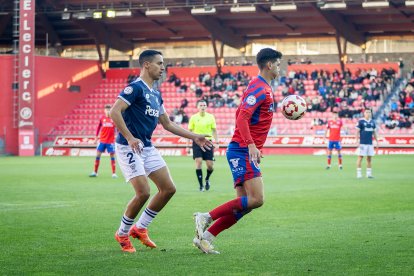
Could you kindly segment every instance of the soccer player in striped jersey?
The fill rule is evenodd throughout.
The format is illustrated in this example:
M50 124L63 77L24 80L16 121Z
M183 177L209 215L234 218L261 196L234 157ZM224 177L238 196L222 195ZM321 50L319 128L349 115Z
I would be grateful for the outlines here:
M336 149L338 153L338 166L340 170L342 170L341 139L341 129L343 125L342 121L338 117L338 113L334 111L332 119L328 121L326 135L325 135L328 139L328 146L327 165L326 169L330 169L331 168L331 164L332 154L333 149Z
M236 224L241 218L252 210L261 207L264 202L264 186L259 165L261 158L261 150L267 137L272 121L274 110L274 102L272 89L270 85L271 81L279 76L282 53L270 48L264 48L257 54L256 59L260 72L258 76L252 79L242 97L242 102L236 112L236 125L235 132L229 145L226 154L227 158L233 177L236 194L236 198L225 203L217 207L206 213L195 213L194 216L196 227L196 236L193 240L194 245L198 247L202 252L209 254L219 254L214 249L212 243L218 234ZM214 223L209 227L212 222Z
M155 82L160 79L165 69L163 58L161 52L153 50L145 50L138 56L141 69L140 77L128 85L119 95L110 112L111 117L115 123L119 132L116 140L115 149L119 165L127 182L131 183L136 193L129 202L121 219L120 227L115 233L115 239L120 244L122 251L131 253L136 251L130 240L129 236L139 239L146 247L155 248L156 244L149 238L147 228L153 220L175 193L176 189L166 164L158 151L151 143L151 138L154 130L159 122L168 131L179 136L194 140L203 150L210 149L214 144L203 135L196 134L182 128L171 121L164 107L161 93L154 88ZM149 177L157 187L158 191L152 198L134 225L134 220L150 196Z
M95 161L94 170L89 176L92 177L98 177L98 171L100 163L100 159L103 152L107 151L110 155L111 164L112 172L112 178L117 178L116 171L114 143L115 141L115 125L112 119L110 118L109 113L111 106L106 104L105 109L105 116L101 117L96 133L96 140L100 140L97 147L97 152Z

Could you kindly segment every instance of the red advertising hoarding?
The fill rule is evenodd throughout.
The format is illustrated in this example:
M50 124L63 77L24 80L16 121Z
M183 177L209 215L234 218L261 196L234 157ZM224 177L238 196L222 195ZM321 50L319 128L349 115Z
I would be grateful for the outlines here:
M320 136L284 136L268 137L264 147L262 150L263 154L301 154L322 155L326 154L326 146L327 140ZM79 136L65 137L61 136L56 138L53 147L45 148L42 151L42 155L51 156L95 156L96 152L96 148L95 137L85 137ZM410 136L384 136L379 139L380 146L376 153L380 155L387 154L414 154L414 137ZM155 136L152 140L153 144L158 148L162 155L173 156L178 156L187 155L186 149L187 139L175 136ZM356 139L352 136L344 136L341 142L343 146L342 155L352 155L356 153ZM220 137L220 147L216 152L217 155L225 155L226 146L230 142L231 136Z

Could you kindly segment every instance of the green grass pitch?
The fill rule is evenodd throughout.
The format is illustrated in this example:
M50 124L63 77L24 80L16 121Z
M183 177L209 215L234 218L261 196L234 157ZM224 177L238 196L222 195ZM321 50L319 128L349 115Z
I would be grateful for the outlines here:
M198 193L192 158L166 157L177 188L176 195L150 226L150 236L159 246L151 251L135 240L136 254L123 253L113 237L127 202L133 194L133 189L120 178L111 179L109 157L102 157L99 177L95 179L88 178L94 162L93 158L53 157L38 157L28 158L0 157L0 274L95 275L253 275L414 275L414 156L375 156L373 164L374 179L356 179L355 156L344 156L344 171L337 170L335 155L332 170L325 171L325 157L321 156L265 156L262 163L265 187L265 204L241 220L237 225L221 234L215 244L221 255L205 255L191 245L194 232L192 214L196 211L206 211L234 197L231 177L227 163L223 157L218 158L210 192ZM151 185L153 195L156 186Z

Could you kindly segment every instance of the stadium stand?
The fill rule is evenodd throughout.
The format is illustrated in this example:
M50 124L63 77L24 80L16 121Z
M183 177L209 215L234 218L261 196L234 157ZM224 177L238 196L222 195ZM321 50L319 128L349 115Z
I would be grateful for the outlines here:
M276 104L280 103L285 96L293 93L301 95L308 101L308 114L299 121L287 121L278 110L274 114L273 126L270 131L270 135L296 134L300 135L309 134L322 134L325 129L324 125L331 116L333 111L338 112L343 119L345 134L355 134L355 124L361 116L361 111L366 107L372 108L374 113L389 111L382 106L388 104L392 100L384 101L393 96L398 90L395 83L396 71L390 68L374 69L346 71L344 75L335 70L331 71L317 70L310 71L306 66L301 68L296 67L274 84L274 95ZM174 73L170 73L167 80L160 85L166 108L172 119L186 127L187 122L185 118L197 112L196 103L200 98L208 101L210 110L216 117L219 135L230 135L234 130L234 115L237 105L238 96L241 96L251 76L244 71L239 71L206 77L207 74L195 70L193 76L186 76L182 77ZM127 84L128 78L109 78L103 80L100 85L54 128L50 131L50 136L63 135L95 135L96 123L102 114L105 104L112 104L120 91ZM413 133L412 127L401 127L401 123L392 128L387 127L386 117L382 116L383 124L380 129L380 134L388 133L395 134L408 134ZM410 100L413 95L412 90L412 85L408 84L404 90ZM154 134L163 135L168 133L159 125ZM399 100L399 111L406 112ZM179 119L175 120L175 114L180 114ZM412 101L408 104L412 106Z

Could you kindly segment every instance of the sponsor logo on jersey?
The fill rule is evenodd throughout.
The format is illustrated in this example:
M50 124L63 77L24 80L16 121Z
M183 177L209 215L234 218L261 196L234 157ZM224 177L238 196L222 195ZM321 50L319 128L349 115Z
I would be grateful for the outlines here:
M157 117L158 119L159 115L159 110L154 109L149 105L147 105L146 108L145 114L153 117Z

